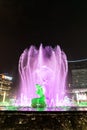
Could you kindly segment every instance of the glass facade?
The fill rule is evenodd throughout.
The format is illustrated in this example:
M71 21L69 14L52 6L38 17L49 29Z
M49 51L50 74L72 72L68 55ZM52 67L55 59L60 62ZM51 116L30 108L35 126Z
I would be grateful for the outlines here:
M82 68L84 69L73 69L72 72L72 86L75 88L87 88L87 68Z

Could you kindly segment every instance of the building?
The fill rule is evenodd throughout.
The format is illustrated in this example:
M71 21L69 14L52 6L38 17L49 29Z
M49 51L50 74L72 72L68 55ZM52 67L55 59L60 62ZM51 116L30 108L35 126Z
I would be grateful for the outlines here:
M9 98L12 84L12 77L9 76L5 74L0 74L0 101L3 102L1 101L5 102L5 100Z
M69 75L69 79L68 88L67 92L70 93L72 94L70 95L74 95L74 98L78 101L87 101L87 59L83 59L83 60L70 61L69 64L69 72L70 70Z

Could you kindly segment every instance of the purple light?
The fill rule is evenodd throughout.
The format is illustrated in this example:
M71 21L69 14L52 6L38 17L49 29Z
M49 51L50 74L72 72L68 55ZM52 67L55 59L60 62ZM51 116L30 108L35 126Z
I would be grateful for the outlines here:
M43 48L41 43L39 50L38 50L33 46L32 45L29 49L25 49L21 56L19 60L19 66L20 84L18 96L19 105L30 106L31 106L31 102L32 98L38 97L37 96L37 94L35 94L35 85L37 84L41 84L39 85L43 86L46 98L46 102L48 107L60 106L59 105L63 102L65 94L66 86L66 79L67 75L68 67L67 59L65 53L62 51L58 45L55 49L51 48L51 46L47 46L44 48Z

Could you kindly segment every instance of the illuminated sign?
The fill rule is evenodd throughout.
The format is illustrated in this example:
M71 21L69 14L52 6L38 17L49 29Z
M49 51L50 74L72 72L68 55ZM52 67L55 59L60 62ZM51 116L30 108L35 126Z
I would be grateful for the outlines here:
M81 94L77 94L77 100L87 100L87 97L85 93Z
M12 77L6 76L7 75L2 75L2 77L3 79L12 80Z

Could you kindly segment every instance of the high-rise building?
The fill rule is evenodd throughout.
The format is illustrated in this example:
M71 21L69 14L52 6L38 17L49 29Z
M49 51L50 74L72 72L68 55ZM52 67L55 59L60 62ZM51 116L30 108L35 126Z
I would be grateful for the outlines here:
M77 60L79 61L74 61L69 63L69 67L71 72L71 81L70 79L71 83L71 87L74 88L87 88L87 60Z
M84 60L80 60L69 62L69 66L70 76L67 78L69 78L68 89L69 87L68 93L70 93L71 95L75 95L74 96L79 102L79 100L82 101L80 100L85 101L83 100L87 101L87 61L85 58Z
M10 94L12 83L12 77L9 76L5 74L0 74L0 101L4 101L3 102L7 99L9 99L7 98L11 95Z

